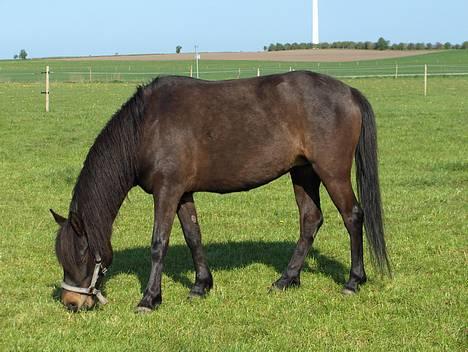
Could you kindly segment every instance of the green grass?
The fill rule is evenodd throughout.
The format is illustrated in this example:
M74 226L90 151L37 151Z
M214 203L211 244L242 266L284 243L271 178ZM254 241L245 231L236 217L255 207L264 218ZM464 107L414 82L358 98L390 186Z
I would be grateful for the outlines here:
M190 302L186 298L195 273L178 224L173 230L163 278L163 305L150 315L137 315L132 311L141 297L149 272L149 246L152 223L152 199L137 188L132 191L115 224L113 238L114 262L104 288L110 304L100 309L76 314L68 313L56 299L62 271L54 256L55 224L47 209L51 207L63 214L67 213L72 187L88 149L107 119L134 91L135 83L55 84L50 114L44 114L40 83L0 83L0 298L0 350L42 351L73 350L89 351L128 350L177 351L183 350L262 351L348 350L387 351L467 350L467 336L468 158L468 80L460 78L430 78L428 98L422 97L422 79L353 80L347 81L367 94L376 112L379 131L382 188L389 248L395 271L394 280L379 278L371 266L367 266L369 281L354 297L346 297L339 293L349 270L349 241L338 214L326 194L322 195L325 220L302 274L302 287L270 295L266 290L286 265L298 236L298 218L290 180L286 176L265 187L246 193L226 195L196 194L196 200L209 262L213 270L215 286L207 298Z
M395 75L395 64L399 66L398 73L412 75L424 73L424 64L429 65L429 74L463 73L468 75L468 50L448 50L415 56L381 60L372 60L356 62L325 62L317 63L303 62L239 61L200 61L200 77L206 79L234 79L238 77L243 78L256 75L259 67L262 75L288 71L291 68L296 70L305 69L341 77L361 75ZM189 75L191 64L195 71L195 64L191 61L67 61L42 59L21 61L8 60L0 61L0 82L37 82L45 80L41 72L45 70L45 66L49 65L52 72L51 78L53 82L109 82L147 82L157 75L168 74ZM91 78L89 73L91 69Z

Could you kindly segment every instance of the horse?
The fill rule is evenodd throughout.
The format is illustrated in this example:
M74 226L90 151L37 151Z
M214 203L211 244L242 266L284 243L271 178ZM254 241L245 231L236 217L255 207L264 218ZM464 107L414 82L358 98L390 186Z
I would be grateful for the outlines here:
M361 92L327 75L306 71L295 71L289 73L226 81L209 81L177 76L158 77L144 86L139 86L134 94L110 119L95 140L88 153L74 187L67 219L50 210L59 227L55 245L56 254L64 272L61 294L61 302L72 311L93 307L98 302L107 303L99 289L104 272L112 263L111 235L113 222L127 194L132 187L138 186L154 197L154 222L151 245L151 268L147 285L136 311L141 313L153 311L162 302L161 279L172 225L177 213L187 245L190 249L195 271L195 282L189 293L190 297L205 296L213 286L213 278L206 260L193 194L197 192L214 192L220 194L250 190L270 182L285 174L290 174L300 217L300 236L286 269L271 287L278 290L300 285L300 271L323 220L320 203L319 186L323 184L341 216L350 238L351 264L349 278L343 289L344 294L354 294L366 280L363 256L363 224L370 249L372 262L380 273L390 274L391 269L385 241L378 171L377 141L375 117L371 105ZM352 188L351 173L354 158L359 202Z

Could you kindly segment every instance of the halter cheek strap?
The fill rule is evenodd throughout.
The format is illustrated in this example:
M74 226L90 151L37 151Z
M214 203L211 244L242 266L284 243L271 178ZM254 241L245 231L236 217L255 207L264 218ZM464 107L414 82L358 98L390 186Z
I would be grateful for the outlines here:
M95 267L93 273L93 274L89 288L76 287L76 286L69 285L62 280L61 287L68 291L82 294L87 295L95 296L102 305L108 304L108 301L102 294L100 290L96 288L96 284L100 273L104 275L108 270L102 266L102 262L100 256L96 255L95 263Z

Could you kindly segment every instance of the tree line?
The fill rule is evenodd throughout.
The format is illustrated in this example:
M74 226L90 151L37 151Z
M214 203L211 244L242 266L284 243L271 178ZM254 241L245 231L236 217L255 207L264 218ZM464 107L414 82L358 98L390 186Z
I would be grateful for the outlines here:
M268 46L264 46L264 51L280 51L287 50L310 49L315 48L326 49L330 48L345 49L381 50L430 50L437 49L435 50L448 49L468 49L468 40L460 44L453 44L449 42L442 43L440 42L432 43L414 42L406 43L392 43L381 36L376 42L368 41L358 41L360 42L350 41L322 42L316 45L309 43L281 43L271 44Z

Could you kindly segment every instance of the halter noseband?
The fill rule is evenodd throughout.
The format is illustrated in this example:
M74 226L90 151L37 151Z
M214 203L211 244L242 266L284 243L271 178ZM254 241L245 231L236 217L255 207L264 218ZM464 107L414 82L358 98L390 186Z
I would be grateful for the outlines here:
M100 290L96 288L96 284L100 274L105 275L107 268L103 267L101 257L97 254L95 257L95 265L91 282L88 288L77 287L69 285L63 281L62 282L60 287L68 291L82 294L86 295L95 296L102 305L108 304L108 301L102 294Z

